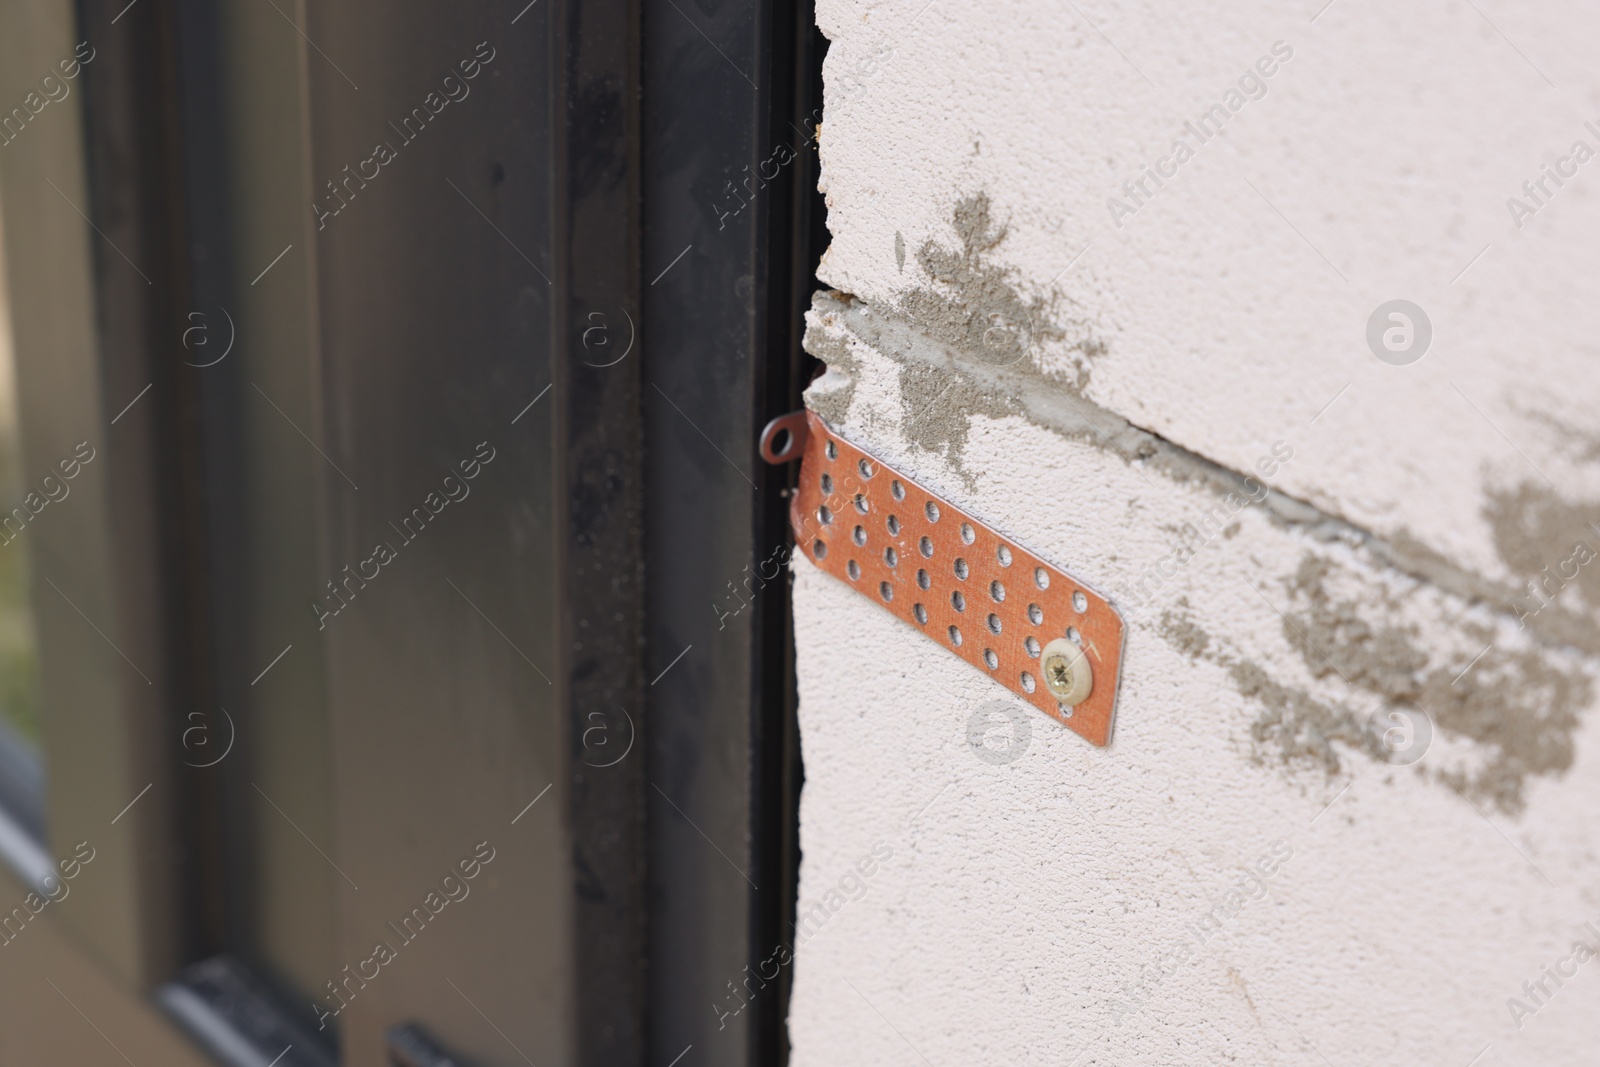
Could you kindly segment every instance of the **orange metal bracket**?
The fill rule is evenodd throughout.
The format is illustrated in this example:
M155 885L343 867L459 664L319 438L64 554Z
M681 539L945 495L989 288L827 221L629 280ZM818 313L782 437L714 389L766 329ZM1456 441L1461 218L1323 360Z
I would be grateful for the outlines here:
M1098 747L1109 743L1120 677L1125 624L1111 603L1082 583L833 433L817 414L804 410L773 420L761 434L760 455L771 464L802 458L799 486L790 508L796 546L810 560ZM1058 703L1042 676L1041 651L1059 637L1081 647L1092 667L1093 685L1086 699L1072 707Z

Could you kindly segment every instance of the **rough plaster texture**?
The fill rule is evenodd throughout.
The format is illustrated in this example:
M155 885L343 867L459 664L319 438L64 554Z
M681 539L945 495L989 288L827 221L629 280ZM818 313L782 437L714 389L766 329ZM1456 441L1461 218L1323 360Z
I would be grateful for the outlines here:
M1570 0L1533 10L1495 3L1394 7L1193 3L936 5L823 1L818 20L831 40L821 149L832 239L806 343L829 367L807 398L844 435L1111 596L1130 622L1114 741L1096 750L803 559L794 565L803 755L801 923L790 1025L796 1063L974 1063L1591 1064L1600 1037L1600 968L1572 943L1600 948L1600 779L1591 731L1600 665L1600 530L1600 368L1592 358L1600 207L1589 162L1538 203L1520 188L1582 140L1600 152L1600 101L1584 46L1600 16ZM1278 41L1294 51L1212 138L1147 197L1120 188L1158 159ZM1394 367L1367 349L1367 317L1394 297L1422 305L1436 334L1420 362ZM1005 724L970 732L974 714L997 700L1026 710L1026 739ZM837 889L875 844L893 852L855 894ZM1505 200L1513 195L1539 210L1516 226Z

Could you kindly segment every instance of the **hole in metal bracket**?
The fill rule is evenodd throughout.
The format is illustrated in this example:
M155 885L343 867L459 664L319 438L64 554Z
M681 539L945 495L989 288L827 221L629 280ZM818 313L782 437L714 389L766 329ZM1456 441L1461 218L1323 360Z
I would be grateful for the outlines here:
M761 457L767 463L777 465L787 463L800 458L810 433L806 413L802 410L778 417L770 421L763 430L759 442L758 450Z

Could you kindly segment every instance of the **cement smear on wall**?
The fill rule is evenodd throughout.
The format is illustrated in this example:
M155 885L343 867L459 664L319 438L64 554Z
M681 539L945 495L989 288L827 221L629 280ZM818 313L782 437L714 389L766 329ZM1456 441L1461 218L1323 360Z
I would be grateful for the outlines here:
M973 420L1020 416L1067 439L1093 444L1148 472L1222 496L1246 492L1247 476L1171 443L1084 398L1093 358L1105 350L1085 318L1064 318L1065 296L1025 296L997 255L1006 235L986 194L959 199L950 215L956 246L924 241L915 258L932 283L910 290L888 314L842 294L816 294L806 336L806 347L830 368L807 393L808 403L834 426L865 440L892 428L919 451L942 460L971 490L979 475L964 462ZM1522 811L1529 776L1559 776L1573 764L1573 734L1594 693L1589 675L1575 664L1557 665L1538 647L1490 651L1465 674L1472 652L1430 653L1416 626L1383 621L1394 594L1370 588L1365 599L1332 597L1327 587L1332 562L1308 552L1293 577L1281 582L1292 606L1283 615L1283 637L1316 681L1335 676L1371 701L1424 710L1442 732L1480 745L1483 757L1474 768L1435 770L1435 778L1470 799L1512 814ZM1339 773L1352 753L1382 760L1364 710L1329 700L1221 648L1180 609L1164 615L1160 632L1187 654L1223 664L1237 689L1264 708L1252 731L1258 758ZM1272 491L1262 509L1283 529L1362 550L1364 558L1458 598L1516 617L1517 591L1467 571L1419 543L1379 537L1303 501ZM1569 555L1576 540L1600 541L1590 525L1595 505L1566 503L1541 484L1524 483L1511 490L1486 489L1484 510L1508 567L1529 575ZM1581 583L1569 601L1524 618L1529 630L1551 644L1600 654L1600 627L1567 604L1594 595ZM882 413L851 413L864 353L897 362L899 424L884 427ZM1462 649L1493 644L1481 625L1463 636Z

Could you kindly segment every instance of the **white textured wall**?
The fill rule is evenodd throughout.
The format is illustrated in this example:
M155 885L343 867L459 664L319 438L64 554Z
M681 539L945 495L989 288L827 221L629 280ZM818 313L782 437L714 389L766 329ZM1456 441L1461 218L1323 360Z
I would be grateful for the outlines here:
M1532 7L1491 0L1429 4L1155 2L821 2L818 19L831 41L821 150L832 237L807 343L831 368L807 398L844 435L1112 597L1130 621L1114 741L1096 750L802 559L794 564L805 784L800 912L813 923L797 954L791 1028L796 1064L1593 1064L1600 1037L1600 798L1600 759L1592 742L1600 614L1600 360L1595 359L1600 258L1600 77L1591 58L1600 10L1569 0ZM1368 316L1394 298L1419 304L1434 329L1427 354L1405 366L1380 361L1367 346ZM1276 47L1272 77L1246 82L1222 134L1203 144L1188 129ZM1147 197L1123 191L1181 137L1195 153ZM1401 754L1386 748L1372 716L1432 739ZM1571 173L1538 201L1521 190L1545 163ZM840 882L877 846L873 876ZM1207 512L1224 532L1199 536Z

